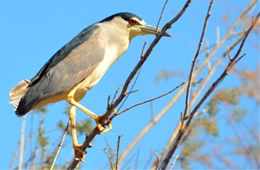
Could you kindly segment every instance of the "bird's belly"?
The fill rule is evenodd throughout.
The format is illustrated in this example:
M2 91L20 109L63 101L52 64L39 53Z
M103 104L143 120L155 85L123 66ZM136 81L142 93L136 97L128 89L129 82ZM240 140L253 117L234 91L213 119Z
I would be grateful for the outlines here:
M38 109L51 103L54 103L62 100L66 100L67 98L68 92L63 92L65 93L58 94L54 96L52 96L42 100L33 107L32 110Z

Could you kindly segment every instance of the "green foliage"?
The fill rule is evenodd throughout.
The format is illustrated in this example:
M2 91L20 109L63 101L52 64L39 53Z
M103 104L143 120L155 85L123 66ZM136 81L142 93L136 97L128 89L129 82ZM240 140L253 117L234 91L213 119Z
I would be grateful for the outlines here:
M208 117L201 117L203 118L199 118L192 122L190 127L192 130L193 132L194 130L196 131L192 133L194 137L194 133L195 135L197 130L198 131L202 130L208 134L209 134L215 137L218 137L219 133L218 135L218 127L216 119ZM198 133L196 134L200 134L202 133Z
M209 115L214 116L219 112L219 108L218 106L219 104L228 105L235 105L239 104L239 98L238 98L241 93L241 91L237 88L233 87L235 88L227 88L218 90L215 94L210 100L208 104L208 111Z
M48 145L49 141L48 143L48 137L45 136L45 132L43 128L43 125L45 121L45 117L43 113L42 116L42 118L41 118L39 126L39 130L38 134L37 139L41 147L42 148L43 148Z
M108 140L106 139L108 138L103 139L105 140L106 146L106 150L112 161L116 156L116 151L114 151L113 147L110 145Z
M92 130L93 128L92 119L88 118L84 118L86 119L79 120L76 125L77 125L76 127L77 131L79 134L80 135L85 135L87 133L89 134Z
M63 131L64 131L66 127L63 121L61 120L60 119L57 123L57 127Z
M181 155L178 159L182 168L183 169L188 170L192 169L188 166L190 165L190 161L187 156Z
M193 121L192 121L187 133L184 137L182 142L181 153L180 159L179 159L181 167L184 169L189 169L189 165L192 158L202 153L203 148L206 144L203 138L206 137L211 136L216 138L220 136L219 131L218 120L217 122L216 116L219 112L222 106L237 106L239 103L239 98L242 92L237 88L226 88L218 90L215 94L210 100L206 106L207 114L203 114L203 112L199 113L195 116ZM238 120L242 119L245 114L246 116L246 110L234 109L232 113L234 117L233 120Z
M229 120L233 121L238 122L242 120L243 120L243 119L247 114L248 116L248 112L249 113L247 109L241 108L234 108L234 109L231 115L230 114L230 119Z
M168 70L164 69L165 70L161 70L160 73L159 71L155 77L155 83L159 83L158 82L163 80L165 81L168 81L170 78L178 76L181 76L181 72L177 70L173 71Z
M86 118L82 120L80 120L77 122L76 123L76 128L78 135L85 135L86 133L90 133L93 129L94 127L91 119L90 118ZM61 121L61 120L57 122L57 127L62 131L64 131L66 127L66 126L63 121ZM71 135L71 130L70 131L69 129L68 134Z

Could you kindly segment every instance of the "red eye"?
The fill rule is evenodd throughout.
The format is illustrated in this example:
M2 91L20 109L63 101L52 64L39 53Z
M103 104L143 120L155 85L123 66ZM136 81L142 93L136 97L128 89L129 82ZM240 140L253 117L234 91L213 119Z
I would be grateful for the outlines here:
M129 22L130 25L135 25L136 23L136 21L132 19L130 19Z

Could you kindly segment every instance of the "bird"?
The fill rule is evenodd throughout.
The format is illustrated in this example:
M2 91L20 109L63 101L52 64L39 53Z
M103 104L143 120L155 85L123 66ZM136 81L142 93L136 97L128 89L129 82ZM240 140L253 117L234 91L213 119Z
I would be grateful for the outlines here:
M125 53L128 48L130 43L133 38L139 35L144 35L151 34L156 35L161 32L159 29L147 24L141 17L129 12L121 12L110 16L85 28L77 35L60 49L52 56L32 79L23 80L10 90L10 103L13 105L16 115L20 117L31 111L41 108L51 103L54 103L65 99L71 106L68 112L71 129L73 148L76 156L79 151L81 154L80 161L84 161L84 152L78 143L76 129L76 108L87 114L95 120L100 133L105 133L112 129L112 125L108 123L108 127L106 130L99 122L103 115L99 116L79 103L86 93L96 85L105 73L117 59ZM166 32L162 35L169 37L170 35Z

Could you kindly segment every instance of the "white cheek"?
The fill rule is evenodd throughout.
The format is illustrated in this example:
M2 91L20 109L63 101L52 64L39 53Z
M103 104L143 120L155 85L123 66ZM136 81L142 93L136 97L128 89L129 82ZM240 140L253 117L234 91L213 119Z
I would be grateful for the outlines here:
M141 29L137 28L133 29L130 31L130 39L131 39L138 35L143 35L141 31Z

